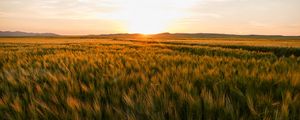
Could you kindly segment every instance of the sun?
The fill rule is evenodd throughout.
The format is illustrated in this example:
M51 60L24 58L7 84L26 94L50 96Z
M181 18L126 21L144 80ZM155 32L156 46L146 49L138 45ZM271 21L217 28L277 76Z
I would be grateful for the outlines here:
M156 21L152 21L148 19L139 19L135 20L132 20L128 22L127 32L128 31L130 33L136 33L149 34L153 34L160 33L164 31L166 27L164 24Z
M130 33L135 33L150 34L154 34L164 32L166 29L169 21L171 20L162 17L158 14L154 14L148 13L146 11L142 11L144 12L139 14L137 13L133 16L128 17L126 20L127 27L127 31Z
M144 6L141 4L136 5L132 4L127 7L122 14L123 15L123 19L127 27L127 31L130 33L136 33L149 34L153 34L162 32L167 29L168 24L169 24L174 17L170 14L166 16L164 12L159 12L163 10L157 8L146 6Z
M179 18L183 16L182 12L185 7L189 6L190 4L194 2L186 2L189 1L194 1L192 0L183 1L181 0L163 0L165 1L157 0L129 0L121 4L119 12L115 14L117 19L121 20L125 27L125 29L128 33L132 33L151 34L160 33L169 31L169 26Z

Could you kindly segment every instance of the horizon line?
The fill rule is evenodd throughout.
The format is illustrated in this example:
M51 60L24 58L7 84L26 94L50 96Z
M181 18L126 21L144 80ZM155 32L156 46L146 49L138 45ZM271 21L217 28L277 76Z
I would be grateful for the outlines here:
M203 32L163 32L150 34L138 33L128 33L124 32L108 33L90 34L63 34L52 32L35 32L23 31L17 30L13 31L5 30L4 31L0 30L0 32L8 32L12 33L17 32L31 34L54 34L58 36L93 36L110 35L132 35L136 34L145 35L151 35L168 34L200 34L207 34L224 35L228 35L245 36L274 36L291 37L300 37L300 33L299 35L292 35L274 34L247 34L229 33L225 33Z

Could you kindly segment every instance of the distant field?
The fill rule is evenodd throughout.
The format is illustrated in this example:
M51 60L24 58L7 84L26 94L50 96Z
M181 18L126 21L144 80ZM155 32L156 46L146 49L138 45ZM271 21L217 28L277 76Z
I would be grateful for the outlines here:
M300 40L296 39L285 40L284 38L219 38L164 38L145 36L139 36L134 38L114 37L94 38L64 37L52 38L0 38L0 118L5 119L155 119L267 119L300 119Z

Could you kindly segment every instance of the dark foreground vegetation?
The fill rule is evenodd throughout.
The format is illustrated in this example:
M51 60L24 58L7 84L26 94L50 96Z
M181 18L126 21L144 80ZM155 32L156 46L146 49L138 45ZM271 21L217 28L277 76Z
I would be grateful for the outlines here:
M300 119L300 62L299 47L271 46L224 45L206 44L200 45L181 42L183 43L170 44L163 41L154 42L144 41L100 40L64 40L48 39L10 38L0 40L0 119L151 119L155 120L164 119L270 119Z

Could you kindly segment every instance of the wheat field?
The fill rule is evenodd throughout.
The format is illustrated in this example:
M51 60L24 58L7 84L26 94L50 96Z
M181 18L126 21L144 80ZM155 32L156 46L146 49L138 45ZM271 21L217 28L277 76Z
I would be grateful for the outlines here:
M177 39L137 38L133 39L117 38L80 38L0 38L0 119L149 119L153 120L168 119L261 119L269 120L278 119L300 119L300 40L282 40L246 38L232 39Z

